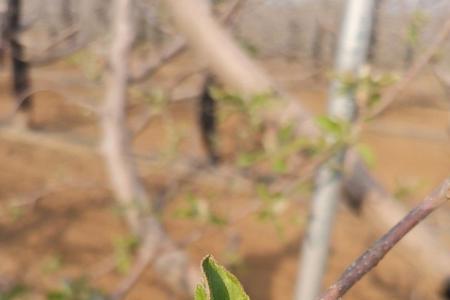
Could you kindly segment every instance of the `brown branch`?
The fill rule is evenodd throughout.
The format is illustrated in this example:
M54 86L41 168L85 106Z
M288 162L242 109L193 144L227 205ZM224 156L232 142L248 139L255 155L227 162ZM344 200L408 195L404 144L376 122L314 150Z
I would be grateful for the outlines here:
M429 196L424 199L421 203L412 210L398 223L387 233L373 244L373 245L348 267L335 284L334 284L321 296L320 300L333 300L338 299L344 295L349 289L380 262L383 258L403 237L419 223L424 220L427 216L446 202L450 200L450 177Z
M417 60L413 65L407 72L403 79L391 88L387 90L374 110L370 113L368 118L372 119L382 114L396 99L400 93L402 93L412 80L416 78L419 74L429 63L445 41L446 41L450 33L450 20L448 20L437 34L435 38L430 45L426 51Z

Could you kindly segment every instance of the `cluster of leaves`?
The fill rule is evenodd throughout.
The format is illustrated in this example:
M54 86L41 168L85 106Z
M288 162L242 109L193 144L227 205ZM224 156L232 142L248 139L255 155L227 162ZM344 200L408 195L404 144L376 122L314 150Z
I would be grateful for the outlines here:
M267 185L261 184L257 186L257 193L259 198L262 202L262 206L258 213L258 218L263 221L270 222L274 225L276 230L280 235L282 232L282 228L279 217L287 210L288 206L288 199L280 192L274 192L270 191Z
M338 80L341 93L346 94L354 94L360 104L364 109L369 110L379 103L384 90L398 81L398 77L390 73L377 73L370 70L370 68L366 68L357 76L350 74L335 74L334 77Z
M217 88L211 90L214 99L223 105L221 121L233 115L239 117L239 129L237 133L238 146L236 158L236 163L238 167L245 168L250 168L263 163L268 163L272 172L282 174L288 172L288 163L290 156L297 154L300 150L310 154L319 153L323 145L319 141L305 138L299 138L295 132L295 124L289 123L274 129L273 138L267 139L265 135L267 130L264 121L265 114L278 104L273 94L269 93L255 95L246 97Z
M244 126L248 126L254 130L260 130L263 123L263 113L273 104L275 99L273 93L262 93L249 96L245 96L215 87L211 87L210 90L212 97L217 101L224 105L225 119L229 114L238 113L242 115L242 121L244 122Z

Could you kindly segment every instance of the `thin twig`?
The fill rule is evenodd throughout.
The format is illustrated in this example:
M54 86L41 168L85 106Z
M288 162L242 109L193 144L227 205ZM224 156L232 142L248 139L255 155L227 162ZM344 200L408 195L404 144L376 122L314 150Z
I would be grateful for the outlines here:
M443 184L434 191L412 210L398 223L391 230L378 240L365 252L355 261L350 265L336 282L321 296L320 300L334 300L339 299L357 282L367 273L376 266L391 249L411 230L419 223L424 220L427 216L446 202L450 200L450 178L443 182Z
M403 92L404 90L410 83L429 63L445 41L446 41L450 33L450 20L448 20L443 26L440 31L436 34L436 38L432 41L428 49L424 53L421 57L419 57L400 82L395 85L391 88L386 91L376 108L370 113L368 118L372 119L378 116L384 112L395 100L399 94Z

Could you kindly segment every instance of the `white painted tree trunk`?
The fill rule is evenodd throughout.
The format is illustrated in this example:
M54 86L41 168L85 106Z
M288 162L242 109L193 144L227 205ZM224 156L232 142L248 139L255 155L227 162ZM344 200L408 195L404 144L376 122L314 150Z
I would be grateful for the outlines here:
M316 187L312 202L310 222L303 243L301 257L299 261L299 273L297 278L295 300L313 300L317 298L322 287L322 281L326 266L329 250L330 237L335 217L338 202L342 197L342 176L341 169L346 152L342 151L338 153L319 169L316 179ZM369 46L374 4L373 0L348 0L341 32L335 68L338 74L356 74L361 66L365 63ZM330 86L328 111L329 115L349 122L354 120L356 109L352 93L342 93L342 86L338 80L334 80Z

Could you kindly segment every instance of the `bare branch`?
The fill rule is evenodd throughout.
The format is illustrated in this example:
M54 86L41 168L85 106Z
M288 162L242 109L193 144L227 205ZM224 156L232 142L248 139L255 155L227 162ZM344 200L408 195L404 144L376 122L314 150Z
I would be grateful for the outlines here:
M427 216L446 202L450 200L450 177L439 187L427 197L417 206L412 210L386 234L378 240L365 252L347 268L335 284L334 284L321 296L320 300L335 300L341 297L357 282L367 273L376 266L391 249L411 230L419 223L424 220Z
M154 260L157 273L164 274L164 281L174 288L188 293L193 291L198 277L197 272L190 272L190 267L186 254L178 250L154 214L154 210L144 186L139 177L137 166L132 157L132 152L130 148L130 136L125 124L126 117L125 113L127 96L128 70L127 60L129 56L135 32L131 20L131 7L133 0L115 0L114 7L113 40L109 56L110 63L104 107L104 112L101 117L101 123L103 131L103 153L105 162L108 168L113 191L118 202L124 209L126 221L133 232L142 241L142 246L137 263L130 276L120 286L113 299L120 299L137 281L149 262ZM164 254L157 256L158 252L164 248Z
M386 91L376 108L369 114L369 119L373 119L381 114L393 103L400 93L402 93L405 89L410 83L429 63L445 41L446 41L450 33L450 20L448 20L443 26L440 31L432 42L427 50L417 60L402 79L402 80L391 88Z

